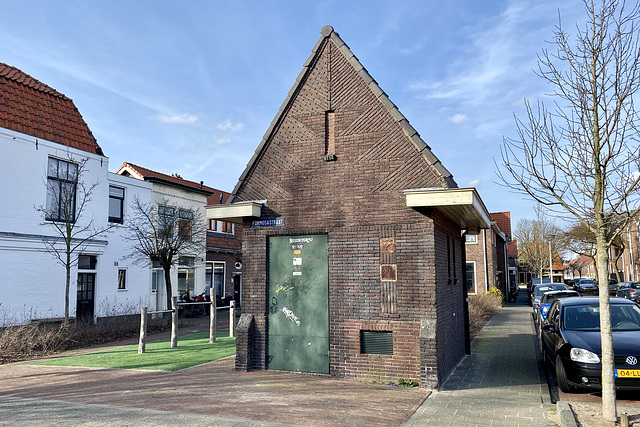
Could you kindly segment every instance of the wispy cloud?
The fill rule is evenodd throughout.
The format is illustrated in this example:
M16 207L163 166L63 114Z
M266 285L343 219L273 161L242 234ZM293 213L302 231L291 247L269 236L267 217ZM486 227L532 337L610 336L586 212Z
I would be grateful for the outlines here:
M471 181L465 186L468 187L473 187L478 188L481 186L482 182L480 179L476 179Z
M468 121L469 119L469 117L467 115L463 114L456 114L448 118L448 121L455 124L460 124Z
M185 124L189 124L194 123L198 120L198 116L186 113L181 114L173 115L170 115L159 114L154 118L164 123Z
M238 132L244 129L245 125L244 123L236 122L230 122L232 121L228 119L223 122L218 124L216 128L222 131Z

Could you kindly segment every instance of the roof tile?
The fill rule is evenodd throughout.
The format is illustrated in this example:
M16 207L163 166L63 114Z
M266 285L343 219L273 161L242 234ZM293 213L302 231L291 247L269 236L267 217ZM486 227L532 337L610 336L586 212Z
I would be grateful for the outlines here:
M44 139L70 147L89 152L104 155L94 136L78 110L72 100L54 89L16 68L0 62L0 120L0 126L18 132Z

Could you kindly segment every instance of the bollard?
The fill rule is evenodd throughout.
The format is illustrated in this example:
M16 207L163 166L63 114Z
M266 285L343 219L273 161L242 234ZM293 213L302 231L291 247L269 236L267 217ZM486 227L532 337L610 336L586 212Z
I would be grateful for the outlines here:
M621 414L620 426L623 427L629 427L629 417L627 413L622 413L624 414Z
M210 292L211 297L210 308L210 343L216 343L217 325L217 311L216 298L213 292L212 288Z
M138 353L142 355L145 351L146 343L147 321L147 307L141 307L141 318L140 333Z
M235 317L235 301L231 299L229 307L229 337L234 337Z
M178 329L178 314L177 297L173 296L171 300L172 310L173 310L172 315L171 340L171 348L177 347Z

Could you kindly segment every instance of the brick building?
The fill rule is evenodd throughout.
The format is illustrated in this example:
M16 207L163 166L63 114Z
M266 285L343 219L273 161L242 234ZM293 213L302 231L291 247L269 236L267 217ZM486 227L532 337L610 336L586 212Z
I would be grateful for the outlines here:
M464 264L464 230L489 227L490 216L474 189L459 189L449 173L332 28L327 25L279 111L235 187L228 204L208 207L207 218L243 224L243 311L238 327L236 369L271 369L323 373L338 377L371 380L411 379L426 387L437 387L469 349Z

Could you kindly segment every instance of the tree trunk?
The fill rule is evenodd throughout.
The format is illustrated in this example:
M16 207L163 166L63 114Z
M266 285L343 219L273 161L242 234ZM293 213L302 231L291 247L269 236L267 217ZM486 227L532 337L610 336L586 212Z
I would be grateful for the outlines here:
M596 237L598 248L596 263L598 272L601 338L602 355L601 353L602 377L601 381L602 387L603 419L609 421L616 421L617 417L615 385L614 370L614 356L612 338L611 315L608 285L608 252L606 249L606 239L601 228L597 230Z
M70 293L71 271L71 254L70 241L67 237L66 242L66 262L65 266L66 270L65 296L65 307L64 318L65 324L69 319Z
M171 266L165 266L164 268L163 266L165 280L166 300L166 308L164 309L168 310L171 309L172 287L171 282Z

